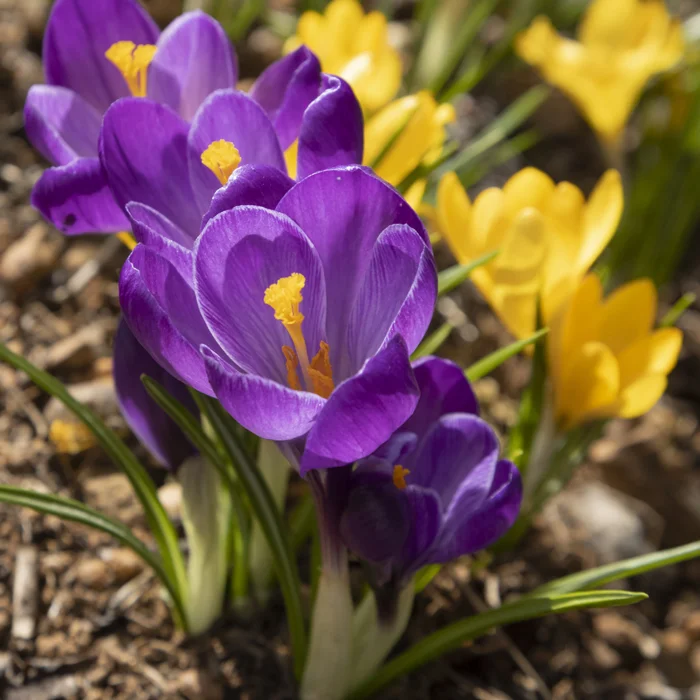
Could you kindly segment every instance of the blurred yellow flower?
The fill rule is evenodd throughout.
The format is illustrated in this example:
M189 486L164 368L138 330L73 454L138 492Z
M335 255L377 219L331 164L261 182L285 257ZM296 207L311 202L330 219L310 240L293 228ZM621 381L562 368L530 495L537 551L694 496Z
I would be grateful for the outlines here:
M558 35L547 17L539 16L515 40L516 51L522 59L539 69L546 80L559 88L569 96L604 141L613 143L617 141L647 81L654 75L670 68L682 58L684 50L682 23L670 17L662 0L593 0L579 27L576 41Z
M372 166L377 174L396 187L419 165L431 165L440 158L447 135L446 125L455 120L455 111L451 104L438 104L430 92L422 91L416 94L403 97L392 102L368 120L365 127L364 164ZM414 209L419 207L426 185L425 180L417 180L406 193L406 198Z
M546 324L571 293L606 246L617 228L623 208L623 189L618 171L609 170L601 177L587 202L579 188L568 182L555 183L544 173L534 168L525 168L510 178L503 187L485 189L471 203L455 173L448 173L440 181L437 194L437 214L440 230L458 261L463 265L493 251L498 251L497 258L473 271L471 278L507 328L518 338L525 338L536 330L538 296Z
M331 0L323 15L313 11L306 12L300 17L295 35L288 39L284 48L286 54L304 44L317 55L325 72L341 76L352 86L363 109L370 113L382 107L394 97L400 88L402 67L398 52L388 44L387 20L383 13L376 11L365 14L359 0Z
M594 419L618 416L625 418L637 417L648 411L660 398L667 386L667 376L676 364L682 342L682 332L675 327L653 330L657 311L657 296L655 287L650 279L641 279L625 284L604 300L601 284L597 276L590 274L584 278L568 302L551 322L548 340L548 355L554 398L556 422L559 428L565 430Z

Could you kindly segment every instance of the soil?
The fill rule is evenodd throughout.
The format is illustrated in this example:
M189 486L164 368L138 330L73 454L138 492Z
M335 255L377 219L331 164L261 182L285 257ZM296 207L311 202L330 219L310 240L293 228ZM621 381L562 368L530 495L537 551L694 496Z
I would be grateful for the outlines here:
M0 505L0 695L10 700L149 698L292 700L295 693L280 599L240 616L231 612L205 637L188 640L174 628L154 576L130 553L107 536L23 509ZM420 596L401 648L454 620L493 606L544 581L603 562L700 539L700 439L696 433L700 414L700 308L694 305L681 320L685 341L681 361L670 379L668 395L642 420L611 423L567 489L549 504L515 554L501 555L472 574L468 559L446 567ZM149 458L128 433L117 411L111 379L111 347L118 315L117 276L128 251L115 239L95 236L67 239L41 220L29 203L31 189L45 164L27 142L22 127L22 106L29 86L42 80L40 45L47 9L47 0L1 0L0 5L0 340L51 372L123 434L146 464ZM650 599L631 608L570 614L519 624L491 634L399 681L379 696L389 699L560 700L695 700L700 698L700 560L617 584L650 593ZM127 482L63 408L30 384L26 377L0 364L0 482L78 498L128 524L138 536L150 543L142 512ZM593 142L566 102L557 95L543 109L537 125L548 133L547 143L528 154L527 161L589 188L601 167ZM476 293L465 286L440 302L435 325L448 317L457 326L443 352L466 365L508 341L508 336ZM528 359L516 357L475 387L487 416L503 433L515 422L518 396L528 378ZM532 79L518 74L507 81L492 82L463 105L462 113L483 123ZM279 52L279 41L258 29L239 49L242 64L252 74ZM700 292L700 258L693 252L677 282L661 293L665 303L686 291ZM179 519L179 493L163 472L151 465L170 514ZM158 21L165 24L178 8L166 0L148 3ZM521 158L488 177L494 183L525 163ZM438 250L439 263L450 264L448 253ZM568 125L554 134L552 123Z

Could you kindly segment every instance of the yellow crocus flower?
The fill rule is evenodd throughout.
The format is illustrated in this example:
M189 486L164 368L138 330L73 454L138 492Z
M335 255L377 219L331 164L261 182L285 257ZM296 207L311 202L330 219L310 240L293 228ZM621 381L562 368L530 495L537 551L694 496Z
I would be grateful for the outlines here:
M601 283L596 275L590 274L584 278L571 297L551 322L548 340L548 354L556 420L559 429L566 430L594 419L613 417L633 418L644 414L659 400L667 385L667 376L676 364L682 342L682 332L676 328L664 328L653 330L657 311L657 296L655 287L650 279L640 279L623 285L604 300Z
M613 144L617 142L645 85L651 77L670 68L680 60L684 51L684 39L681 22L670 17L662 0L593 0L579 26L576 40L568 39L558 34L547 17L539 16L516 38L515 49L521 58L538 69L546 80L559 88L569 96L604 141Z
M317 55L325 72L340 76L351 85L364 111L371 113L388 103L398 92L401 82L402 66L398 52L388 43L387 20L383 13L376 11L365 14L359 0L331 0L323 14L313 11L304 12L299 20L295 35L288 39L284 48L286 54L304 44Z
M440 230L458 261L464 265L492 251L498 251L497 258L473 271L471 278L507 328L518 338L525 338L536 330L538 297L546 324L606 246L617 228L623 208L623 189L618 171L609 170L601 178L587 201L579 188L568 182L555 183L543 172L529 167L518 172L508 180L502 189L490 188L481 192L472 203L454 173L448 173L440 181L437 194L437 214Z
M396 187L419 165L430 165L436 162L442 154L444 143L447 137L446 125L454 121L456 117L452 104L438 104L430 92L422 91L393 101L368 120L365 127L364 165L372 165L377 175ZM404 195L413 208L418 208L427 184L423 179L415 182Z

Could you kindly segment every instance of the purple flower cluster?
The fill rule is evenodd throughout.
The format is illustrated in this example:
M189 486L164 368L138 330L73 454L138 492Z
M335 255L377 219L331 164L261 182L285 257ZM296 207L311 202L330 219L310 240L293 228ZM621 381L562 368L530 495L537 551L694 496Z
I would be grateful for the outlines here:
M224 31L203 13L187 13L160 34L135 0L56 0L43 44L48 85L34 87L26 100L26 128L34 144L55 166L46 171L33 192L33 204L64 233L131 231L138 243L122 268L119 295L125 320L115 342L115 378L121 405L136 433L164 464L175 467L193 450L147 396L139 380L142 372L154 377L194 410L187 387L215 397L241 425L262 438L277 441L301 474L344 466L349 475L338 507L339 527L347 546L376 567L378 581L405 581L420 565L444 561L491 544L512 524L520 503L520 480L513 464L500 459L496 434L477 415L476 402L461 369L436 357L413 364L409 358L428 329L436 298L436 270L428 236L418 216L392 187L362 165L363 115L351 88L339 78L321 73L318 59L304 46L266 69L248 95L236 89L237 62Z

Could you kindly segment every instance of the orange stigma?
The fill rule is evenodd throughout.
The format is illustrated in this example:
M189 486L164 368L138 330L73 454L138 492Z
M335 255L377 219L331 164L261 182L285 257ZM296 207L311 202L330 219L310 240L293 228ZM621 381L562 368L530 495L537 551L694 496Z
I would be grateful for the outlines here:
M404 490L407 486L405 478L407 476L410 474L410 470L404 468L400 465L395 465L393 469L393 474L392 476L393 482L397 489Z

